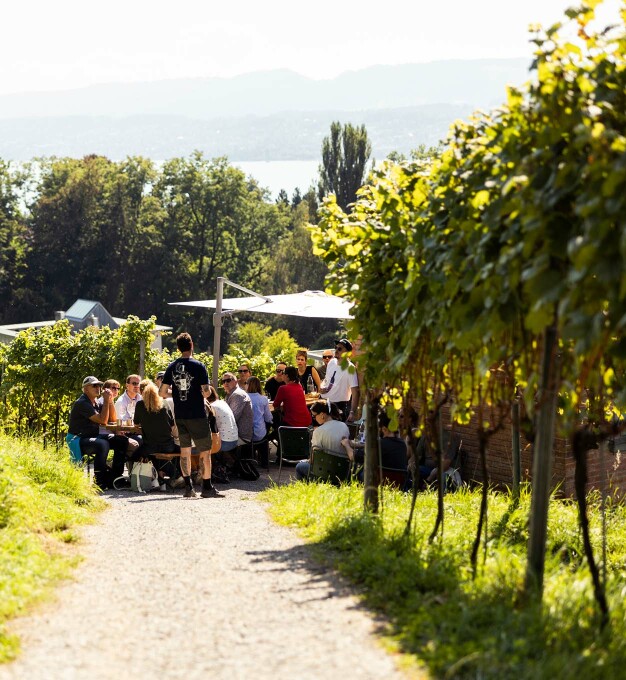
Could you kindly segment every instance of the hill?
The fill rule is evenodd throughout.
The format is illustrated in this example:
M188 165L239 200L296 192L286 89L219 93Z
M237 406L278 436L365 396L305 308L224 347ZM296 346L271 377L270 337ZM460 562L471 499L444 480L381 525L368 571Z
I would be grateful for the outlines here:
M226 155L233 160L266 160L318 158L321 141L333 119L367 125L377 158L394 149L406 153L420 144L434 144L444 135L451 122L477 108L490 108L504 100L506 84L520 84L528 78L526 59L451 61L395 66L378 66L343 74L331 80L313 80L286 70L252 73L226 79L218 78L101 85L63 92L42 92L0 96L0 158L23 160L38 155L83 155L97 152L116 159L134 153L158 159L185 154L194 149L201 149L211 156Z

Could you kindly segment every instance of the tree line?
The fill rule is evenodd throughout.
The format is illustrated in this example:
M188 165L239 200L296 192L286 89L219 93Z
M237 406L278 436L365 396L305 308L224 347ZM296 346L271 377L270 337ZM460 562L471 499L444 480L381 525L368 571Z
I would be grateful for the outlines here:
M55 310L66 310L78 297L100 301L115 317L133 314L144 319L156 314L159 323L189 329L206 348L211 338L209 313L168 306L168 302L215 297L215 280L220 274L260 292L278 293L323 288L326 266L313 254L306 225L315 214L316 198L314 190L303 196L298 191L291 200L272 201L265 190L224 158L208 159L198 152L188 157L171 159L159 166L143 157L130 157L118 162L96 155L79 158L40 158L15 170L8 162L0 161L0 317L2 324L51 319ZM293 321L291 329L302 342L315 340L308 328ZM315 332L324 334L323 323Z

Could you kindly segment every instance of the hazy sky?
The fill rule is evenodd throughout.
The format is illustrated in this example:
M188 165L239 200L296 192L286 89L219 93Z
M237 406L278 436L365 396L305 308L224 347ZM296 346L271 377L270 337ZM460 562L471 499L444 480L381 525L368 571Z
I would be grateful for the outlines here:
M529 23L551 24L562 18L564 9L579 2L575 0L321 0L307 3L295 0L234 0L218 2L209 0L3 0L0 18L0 93L65 89L105 82L127 82L188 77L229 76L245 72L285 67L315 78L325 78L373 64L413 63L444 59L532 56L527 30ZM615 17L621 0L604 0L603 16Z

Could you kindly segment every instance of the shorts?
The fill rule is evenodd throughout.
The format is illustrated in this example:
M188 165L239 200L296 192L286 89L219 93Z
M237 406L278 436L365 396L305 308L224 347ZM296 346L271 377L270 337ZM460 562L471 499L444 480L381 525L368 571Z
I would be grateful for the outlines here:
M192 439L198 452L210 451L212 447L212 442L208 419L206 418L197 418L195 419L177 419L176 422L178 429L180 444L181 448L187 448L192 446Z

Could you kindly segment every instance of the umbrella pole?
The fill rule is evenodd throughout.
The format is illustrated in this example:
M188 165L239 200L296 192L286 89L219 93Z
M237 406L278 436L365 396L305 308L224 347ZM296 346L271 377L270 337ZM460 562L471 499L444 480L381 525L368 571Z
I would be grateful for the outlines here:
M214 333L213 352L212 381L213 386L217 389L218 384L219 370L220 345L221 341L221 330L223 323L222 310L222 306L224 282L224 277L217 277L216 311L213 316Z

